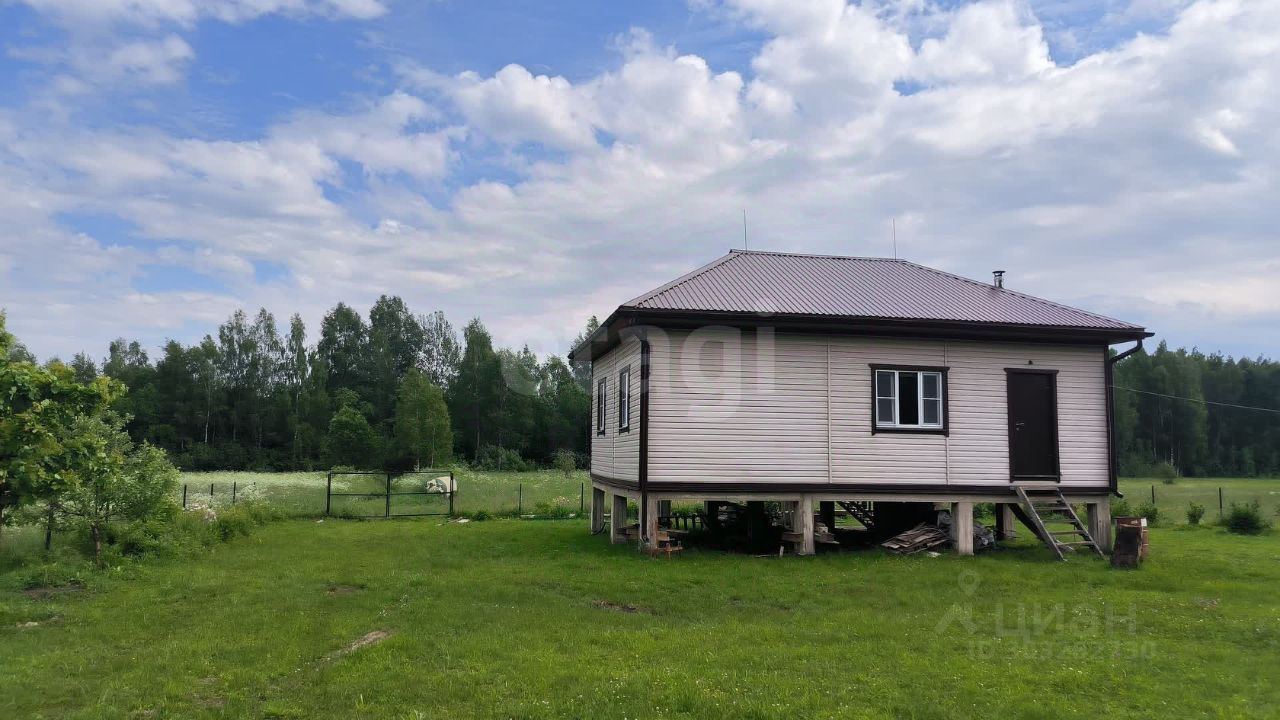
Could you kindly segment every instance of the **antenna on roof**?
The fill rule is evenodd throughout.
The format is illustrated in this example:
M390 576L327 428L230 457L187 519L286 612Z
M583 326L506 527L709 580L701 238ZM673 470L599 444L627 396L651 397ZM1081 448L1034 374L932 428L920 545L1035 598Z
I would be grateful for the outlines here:
M745 208L743 210L743 234L744 250L749 250L748 236L747 227L747 212Z
M896 238L896 217L891 217L891 222L892 236L893 246L894 260L898 259L898 252Z

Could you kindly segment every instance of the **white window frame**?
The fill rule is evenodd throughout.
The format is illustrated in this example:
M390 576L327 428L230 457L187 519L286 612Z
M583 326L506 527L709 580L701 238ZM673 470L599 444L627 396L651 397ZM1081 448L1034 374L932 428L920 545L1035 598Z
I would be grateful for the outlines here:
M883 367L873 366L872 379L872 396L873 428L883 430L926 431L933 432L946 431L947 410L946 375L946 368L931 368ZM900 394L900 379L902 374L911 374L916 376L917 397L917 422L913 424L906 424L899 422ZM925 400L938 402L938 417L935 423L925 423ZM937 396L925 398L925 376L937 377ZM882 373L892 377L892 395L881 395L880 381ZM893 415L887 420L880 417L880 405L882 400L892 401Z
M624 432L629 431L630 421L630 369L628 365L619 371L619 431Z
M606 435L607 429L607 377L598 380L596 399L597 411L597 435L602 436Z

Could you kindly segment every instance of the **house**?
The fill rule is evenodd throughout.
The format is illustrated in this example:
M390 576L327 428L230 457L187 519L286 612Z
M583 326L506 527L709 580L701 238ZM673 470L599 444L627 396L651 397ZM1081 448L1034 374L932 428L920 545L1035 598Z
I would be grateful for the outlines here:
M603 531L606 497L612 496L612 539L624 542L627 500L640 504L640 541L656 544L660 520L672 501L734 502L773 501L791 504L800 553L814 552L815 507L830 518L834 504L890 512L896 503L947 503L953 511L956 548L971 553L974 503L995 503L1006 529L1016 514L1049 544L1054 536L1039 526L1036 509L1045 499L1087 505L1089 531L1102 547L1110 542L1109 498L1116 490L1109 346L1150 337L1145 328L1006 289L999 271L990 285L902 260L736 250L621 306L571 356L591 363L593 380L592 529Z

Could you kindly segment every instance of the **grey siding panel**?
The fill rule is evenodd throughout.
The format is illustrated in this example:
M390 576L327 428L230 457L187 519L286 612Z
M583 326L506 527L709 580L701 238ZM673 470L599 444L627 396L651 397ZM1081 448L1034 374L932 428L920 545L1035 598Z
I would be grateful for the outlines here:
M606 476L633 481L638 481L640 410L640 341L632 337L593 362L592 407L592 471ZM630 367L630 431L620 432L618 420L619 398L618 385L619 373L625 367ZM596 399L596 384L603 378L607 379L607 397L605 411L605 436L595 435L599 410Z
M1064 486L1105 486L1109 478L1102 348L853 337L776 335L721 328L654 333L650 415L650 479L657 481L758 482L942 483L1008 485L1009 477L1005 367L1057 369L1060 461ZM871 433L871 364L895 364L949 367L949 435Z

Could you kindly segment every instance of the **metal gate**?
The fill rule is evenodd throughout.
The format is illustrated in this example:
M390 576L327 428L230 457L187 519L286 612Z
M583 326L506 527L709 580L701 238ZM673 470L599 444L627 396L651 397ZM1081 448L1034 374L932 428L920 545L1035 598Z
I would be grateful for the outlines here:
M453 515L456 492L456 479L452 470L439 470L427 469L397 473L369 471L330 471L327 475L325 516L332 515L332 501L334 497L383 498L381 518ZM393 497L429 497L447 499L447 510L413 512L393 511ZM378 491L357 492L333 491L334 477L355 476L362 479L365 486L372 488L377 483ZM394 487L395 482L403 480L407 477L428 477L432 478L414 490L399 490ZM356 517L378 517L377 513L366 513ZM385 478L385 482L377 482L379 477Z

